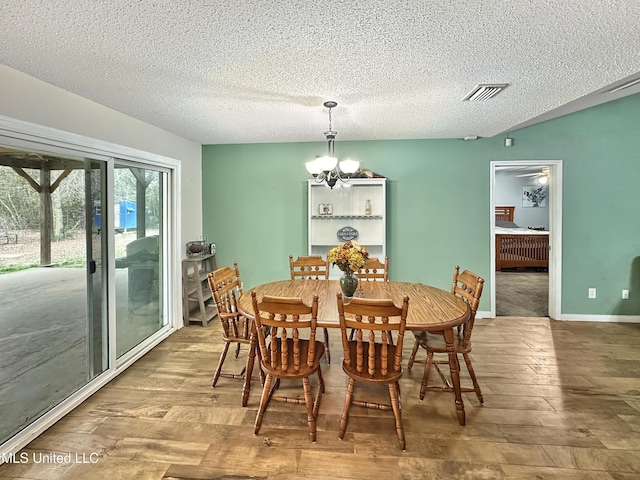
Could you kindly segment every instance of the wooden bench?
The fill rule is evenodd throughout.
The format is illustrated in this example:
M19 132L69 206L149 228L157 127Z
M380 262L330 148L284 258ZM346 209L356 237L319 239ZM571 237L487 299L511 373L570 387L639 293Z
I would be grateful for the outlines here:
M16 233L11 233L5 232L2 234L0 234L0 244L5 243L3 244L8 244L12 243L17 244L18 242L18 234Z

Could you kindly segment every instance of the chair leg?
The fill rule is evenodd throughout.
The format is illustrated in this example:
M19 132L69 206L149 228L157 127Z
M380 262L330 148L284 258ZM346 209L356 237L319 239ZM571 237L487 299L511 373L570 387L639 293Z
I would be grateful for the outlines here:
M464 353L463 356L465 362L474 387L474 390L478 399L481 404L483 404L483 399L479 384L478 384L473 367L472 366L470 359L467 353Z
M325 390L324 386L324 382L322 376L320 368L319 368L317 372L319 380L319 384L317 393L314 401L313 412L315 418L317 419L320 404L320 400Z
M324 337L325 351L327 364L330 364L331 357L330 355L329 336L328 329L324 327Z
M228 342L225 342L219 361L212 380L212 387L216 387L215 386L221 374L223 365L230 345Z
M319 388L322 394L323 393L325 392L325 386L324 381L321 370L322 369L318 368L317 373L319 381Z
M259 377L261 385L262 386L264 386L265 381L266 377L264 371L259 367ZM256 358L258 365L259 366L261 365L259 363L260 361L257 355L256 354Z
M399 395L399 385L397 382L389 384L389 392L393 411L395 420L397 434L400 445L403 451L407 450L406 449L406 444L403 426L401 416L401 407Z
M344 406L339 429L339 438L343 440L346 430L347 423L349 411L352 402L355 380L349 377L349 382L346 395Z
M259 364L259 354L257 344L257 333L252 333L250 341L249 350L247 358L247 364L244 385L243 383L242 406L247 407L250 392L253 369L256 358L258 358L258 366L260 373L261 382L264 386L264 374Z
M312 402L311 390L310 386L309 377L302 378L303 383L304 397L307 410L308 423L310 435L311 442L316 443L316 420L314 414L314 406Z
M407 368L409 372L414 364L415 358L419 347L419 343L416 339L413 347L412 352L409 358Z
M272 391L269 398L270 398L273 393L279 389L280 383L280 378L276 378L275 382L274 382L272 387Z
M425 366L423 378L421 385L420 394L420 400L423 400L426 392L428 379L433 363L433 352L428 352L426 361Z
M254 433L256 436L259 432L264 414L267 406L269 402L271 395L270 389L273 377L266 374L265 383L262 391L260 403L255 423Z

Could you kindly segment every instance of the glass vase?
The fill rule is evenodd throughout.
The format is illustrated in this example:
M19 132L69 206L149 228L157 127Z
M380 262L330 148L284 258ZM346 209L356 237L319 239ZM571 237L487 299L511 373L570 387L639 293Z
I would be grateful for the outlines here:
M340 279L340 285L344 298L352 298L356 291L358 284L358 278L355 276L353 271L347 269L344 273Z

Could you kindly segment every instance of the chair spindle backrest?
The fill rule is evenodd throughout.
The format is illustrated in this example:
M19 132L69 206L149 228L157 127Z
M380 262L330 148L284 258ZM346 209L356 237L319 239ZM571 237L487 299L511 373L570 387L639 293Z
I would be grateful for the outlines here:
M408 310L409 298L404 295L402 307L396 307L391 299L366 299L354 297L349 303L344 303L342 293L337 293L337 299L345 363L354 367L358 373L367 373L370 378L384 378L390 373L399 373L402 368L402 350ZM349 340L349 332L350 328L356 331L354 340ZM388 351L395 351L393 361L389 364ZM391 336L392 331L397 332L397 338L394 345ZM355 350L351 348L350 344L355 344Z
M302 279L327 279L329 274L329 265L328 261L320 256L314 256L299 256L294 262L293 256L289 256L290 270L290 274L291 280Z
M455 295L464 299L469 306L471 313L469 320L463 326L463 334L465 342L469 341L473 327L483 288L484 279L472 272L465 270L460 274L460 267L456 264L454 271L451 292Z
M208 273L208 281L211 292L218 311L218 315L223 331L224 338L238 337L237 322L235 321L239 315L237 304L237 300L243 292L241 279L238 264L234 261L234 269L226 266L217 269L212 272ZM242 334L245 338L248 336L248 322L244 322L244 330Z
M364 265L356 274L359 280L366 281L388 281L388 257L385 257L383 264L377 257L369 257Z
M314 295L312 305L308 306L299 298L264 296L260 302L257 298L256 292L252 290L251 294L261 359L263 365L286 372L291 368L293 372L298 372L304 362L308 368L313 366L315 357L315 341L317 325L318 297ZM309 343L306 358L301 357L305 353L301 343L307 339ZM293 365L289 365L290 350L293 355ZM264 326L269 334L269 344L267 341ZM309 331L305 335L305 330Z

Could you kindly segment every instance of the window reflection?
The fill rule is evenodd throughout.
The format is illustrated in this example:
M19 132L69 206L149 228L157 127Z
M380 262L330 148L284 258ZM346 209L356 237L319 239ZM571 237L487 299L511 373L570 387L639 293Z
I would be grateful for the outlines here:
M166 322L162 307L162 250L161 246L162 230L163 172L145 169L116 166L114 173L114 195L117 200L113 206L116 253L116 318L117 328L116 349L118 358L161 328Z

